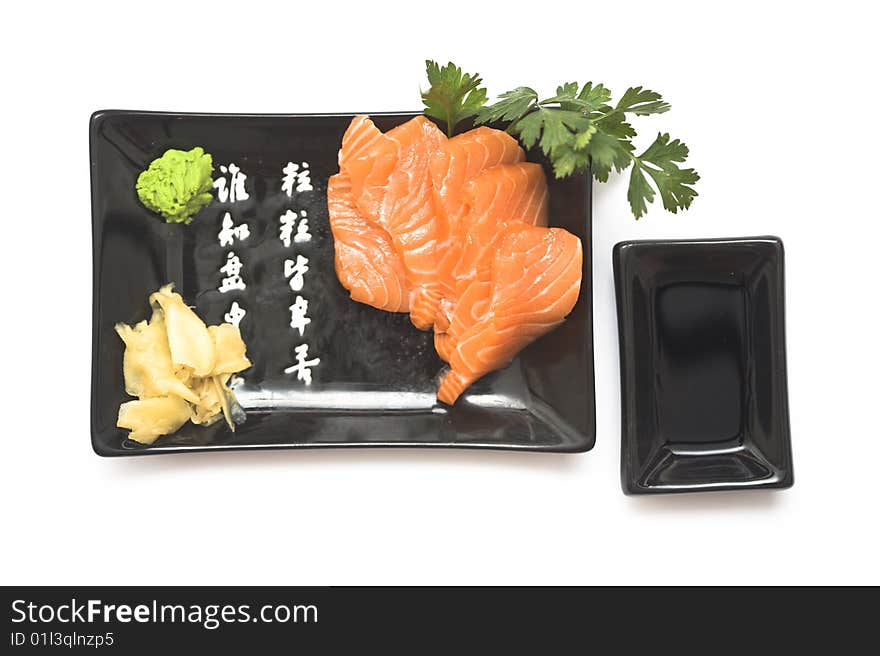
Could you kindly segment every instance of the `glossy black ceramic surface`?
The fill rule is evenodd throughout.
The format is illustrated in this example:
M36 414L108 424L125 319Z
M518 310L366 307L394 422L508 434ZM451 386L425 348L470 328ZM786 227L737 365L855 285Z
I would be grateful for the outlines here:
M478 380L453 408L437 404L434 397L442 363L434 352L431 335L414 329L406 315L391 314L351 301L336 279L326 205L326 182L337 169L337 149L352 115L220 115L105 111L94 114L90 126L93 221L94 292L91 430L93 447L102 456L236 448L355 446L481 447L573 452L591 449L595 438L592 326L590 183L584 176L557 181L550 174L550 225L564 227L582 239L585 255L581 296L572 314L560 328L531 345L507 368ZM249 417L233 434L221 422L207 428L189 424L147 448L127 440L125 431L115 427L119 405L127 400L122 379L123 344L112 328L117 321L133 323L149 316L147 295L169 281L208 323L219 323L235 299L249 312L240 325L253 366L236 392ZM232 205L215 200L188 225L169 225L139 204L134 187L138 173L168 148L189 149L197 145L213 155L216 176L219 165L234 162L248 175L249 200ZM293 251L278 239L279 217L288 209L307 210L313 239L309 244L310 267L302 294L308 297L311 323L303 340L290 328L290 307L295 296L283 274L283 262ZM228 251L218 241L221 219L226 211L249 225L251 236L233 247L244 264L245 291L219 293L220 268ZM281 191L282 169L288 161L309 161L313 189L290 198ZM282 371L293 362L292 347L307 341L310 356L322 358L308 387ZM373 115L384 131L410 118L412 114Z
M622 428L621 473L624 492L632 494L791 486L793 482L786 381L784 311L783 244L777 237L759 237L744 239L621 242L614 247L613 258L620 339Z

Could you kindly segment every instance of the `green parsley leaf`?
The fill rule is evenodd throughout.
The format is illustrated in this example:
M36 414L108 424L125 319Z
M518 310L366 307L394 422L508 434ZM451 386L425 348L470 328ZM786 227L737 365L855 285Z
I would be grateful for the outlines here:
M601 84L594 87L592 82L587 82L579 92L579 83L571 82L558 86L556 95L539 102L540 106L558 104L560 109L575 111L580 111L587 114L606 108L611 95L609 91Z
M540 137L543 124L542 116L537 112L531 112L515 122L510 127L510 133L518 134L523 145L527 148L532 148Z
M556 178L564 178L578 171L587 171L590 167L590 156L585 150L573 148L570 144L558 148L553 157L552 162Z
M692 186L701 178L694 169L682 169L677 164L685 161L689 153L687 146L678 139L670 141L669 135L660 133L652 144L639 157L633 157L634 167L631 175L628 196L632 211L636 218L643 216L646 211L646 205L654 200L654 192L645 176L647 172L660 195L664 208L672 213L689 208L693 200L698 195Z
M480 124L497 121L515 121L532 109L534 104L539 99L536 91L528 87L519 87L499 95L499 100L495 103L482 107L477 114L476 122Z
M631 142L600 131L593 136L587 149L592 163L592 174L601 182L607 182L612 168L618 172L625 170L630 164L632 160L632 152L634 148Z
M647 212L647 203L652 203L654 198L655 192L644 175L641 163L635 159L630 177L630 181L628 189L627 197L633 214L637 220Z
M615 108L617 112L626 112L633 113L637 115L647 115L651 114L664 113L670 110L671 106L667 102L663 101L660 94L643 88L641 86L628 88L620 100Z
M570 143L579 130L587 130L590 126L590 119L579 112L552 108L540 108L525 115L510 126L510 131L519 135L522 142L528 149L534 146L540 136L540 146L545 154L551 155L560 147Z
M597 128L608 135L621 139L631 139L636 136L636 132L632 127L625 119L625 115L621 113L612 113L602 117L596 121Z
M591 122L587 127L575 135L574 144L574 149L582 150L586 148L593 136L598 131L598 127Z
M611 98L611 92L600 83L594 87L592 82L587 82L582 88L578 95L578 99L584 102L591 111L598 111L607 108L607 104Z
M430 87L421 94L427 116L443 121L446 125L447 135L452 137L456 125L462 120L476 115L478 111L487 102L487 90L480 87L482 80L478 74L463 74L462 69L450 62L441 68L436 62L427 59L426 64L427 75Z
M570 82L557 87L557 92L555 96L540 101L539 105L543 106L557 103L561 109L572 111L580 111L584 109L585 105L578 97L579 84L576 82Z

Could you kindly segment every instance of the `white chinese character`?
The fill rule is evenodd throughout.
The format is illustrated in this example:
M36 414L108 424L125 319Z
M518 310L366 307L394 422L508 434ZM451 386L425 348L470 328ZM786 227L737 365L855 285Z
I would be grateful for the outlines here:
M309 231L309 227L306 210L302 210L300 213L301 218L297 227L297 231L293 241L299 243L310 241L312 236Z
M288 374L297 373L297 379L305 382L306 385L310 385L312 381L311 371L310 368L320 364L320 358L315 358L311 360L307 360L308 356L308 344L303 344L294 348L296 363L283 371Z
M292 233L297 220L297 215L291 210L287 210L280 218L280 239L286 248L290 246Z
M232 290L244 290L246 286L240 274L243 265L238 257L234 252L230 252L227 256L227 260L223 267L219 271L227 275L221 282L219 290L222 294Z
M225 322L233 325L239 327L240 323L246 314L246 310L240 306L236 300L232 302L229 312L224 315Z
M242 173L239 167L233 163L228 164L228 168L225 164L220 166L220 170L223 176L214 181L213 186L217 188L218 198L221 202L235 202L239 200L245 200L250 197L245 188L246 174ZM226 174L230 174L231 178L227 186Z
M299 169L299 166L289 161L283 170L284 176L282 183L282 190L288 197L292 196L294 187L296 180L296 175Z
M309 259L301 255L297 255L296 260L287 259L284 263L284 274L285 278L290 278L289 282L290 286L293 291L301 291L304 283L304 275L309 269L308 265Z
M290 306L291 316L290 327L298 330L301 337L303 336L305 327L307 324L311 323L311 319L306 316L308 309L308 301L301 296L297 294L294 304Z
M288 210L280 218L280 231L279 238L287 248L290 246L292 235L294 242L304 242L312 240L310 235L307 214L305 210L300 211L299 216L292 210ZM296 234L293 235L294 226L296 226ZM299 222L297 226L297 219Z
M292 196L294 191L298 192L313 191L310 177L309 162L304 162L297 164L289 161L283 170L284 176L282 183L282 190L286 193L288 197Z
M219 242L221 247L233 245L234 239L237 238L241 240L247 239L250 235L248 226L245 222L235 227L229 212L226 212L222 221L222 227L218 235Z

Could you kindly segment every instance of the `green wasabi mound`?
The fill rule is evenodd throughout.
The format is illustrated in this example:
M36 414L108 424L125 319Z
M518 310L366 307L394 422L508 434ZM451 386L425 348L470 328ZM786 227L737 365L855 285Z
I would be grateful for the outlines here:
M169 223L180 223L189 224L195 214L212 201L212 174L213 170L212 157L199 146L187 151L169 149L160 157L151 162L148 168L139 175L136 185L137 194L144 206L162 216Z

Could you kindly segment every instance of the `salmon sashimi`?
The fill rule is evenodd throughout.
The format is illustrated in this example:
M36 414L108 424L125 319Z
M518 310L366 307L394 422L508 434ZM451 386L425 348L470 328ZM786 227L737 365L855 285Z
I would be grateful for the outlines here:
M524 162L517 164L496 166L482 172L467 185L466 193L470 210L460 222L456 240L460 246L460 254L453 273L456 286L455 296L457 300L446 332L435 336L435 347L441 358L448 362L449 354L459 336L475 323L485 311L489 300L491 267L503 227L512 223L547 226L548 196L545 176L541 165Z
M355 205L349 176L342 172L330 177L328 184L328 205L330 225L334 240L336 273L340 282L350 293L351 299L389 312L409 312L409 289L403 264L386 230L365 219Z
M437 354L443 361L448 362L459 336L488 312L491 290L491 282L487 280L474 280L466 288L458 299L455 309L446 332L436 332L434 336L434 344Z
M340 172L347 173L351 181L353 197L359 209L365 217L375 220L381 212L388 179L398 160L397 147L375 125L368 116L355 116L344 134L339 154Z
M543 166L525 161L525 154L514 138L501 131L482 126L448 139L429 119L420 115L384 133L366 116L355 116L345 132L339 153L339 173L330 177L327 188L330 225L334 239L336 274L353 300L390 312L409 312L412 324L423 331L433 328L436 351L450 366L441 377L437 399L452 405L469 385L489 372L507 366L521 349L562 322L578 301L584 258L580 239L561 228L548 228L548 188Z
M359 156L348 158L343 155L342 170L349 175L356 205L363 215L387 231L405 269L411 297L409 305L411 322L419 329L426 330L432 327L441 296L437 275L438 251L438 237L445 232L436 214L434 195L429 165L432 158L446 140L445 135L424 116L418 116L377 138Z
M517 163L525 160L525 153L514 138L506 132L486 127L479 127L448 139L438 151L430 163L437 215L440 219L440 227L445 229L445 233L439 237L440 244L437 277L443 299L435 320L435 330L442 333L447 329L457 297L457 289L453 272L459 260L461 251L459 238L460 224L469 209L469 200L465 190L469 183L483 171L496 165Z
M342 142L338 157L339 166L341 170L352 163L363 158L371 149L384 139L384 135L374 124L368 116L358 115L353 118L342 138Z
M386 179L397 160L393 145L389 143L386 136L375 125L369 117L360 115L354 117L343 136L338 158L340 172L346 173L351 181L353 196L365 217L374 217L378 212L378 200L374 200L363 190L375 178Z
M467 191L470 201L470 212L460 227L457 237L462 246L461 257L455 269L455 276L460 289L480 273L487 271L491 265L501 226L506 223L519 222L534 226L547 226L548 196L545 174L539 164L524 162L518 164L497 166L483 172L470 183Z
M355 204L355 195L348 172L349 167L363 166L363 162L369 161L370 155L386 138L368 116L355 116L343 136L339 157L340 173L331 177L328 183L328 209L335 250L335 266L338 279L350 293L353 300L392 312L407 312L409 308L409 288L400 256L392 244L390 235L381 227L365 218Z
M562 229L510 224L503 229L504 234L491 265L491 296L487 312L462 334L449 355L450 370L443 375L438 391L438 400L452 405L467 387L486 373L506 366L520 350L539 337L556 327L572 310L578 298L581 284L583 260L582 245L578 238Z

